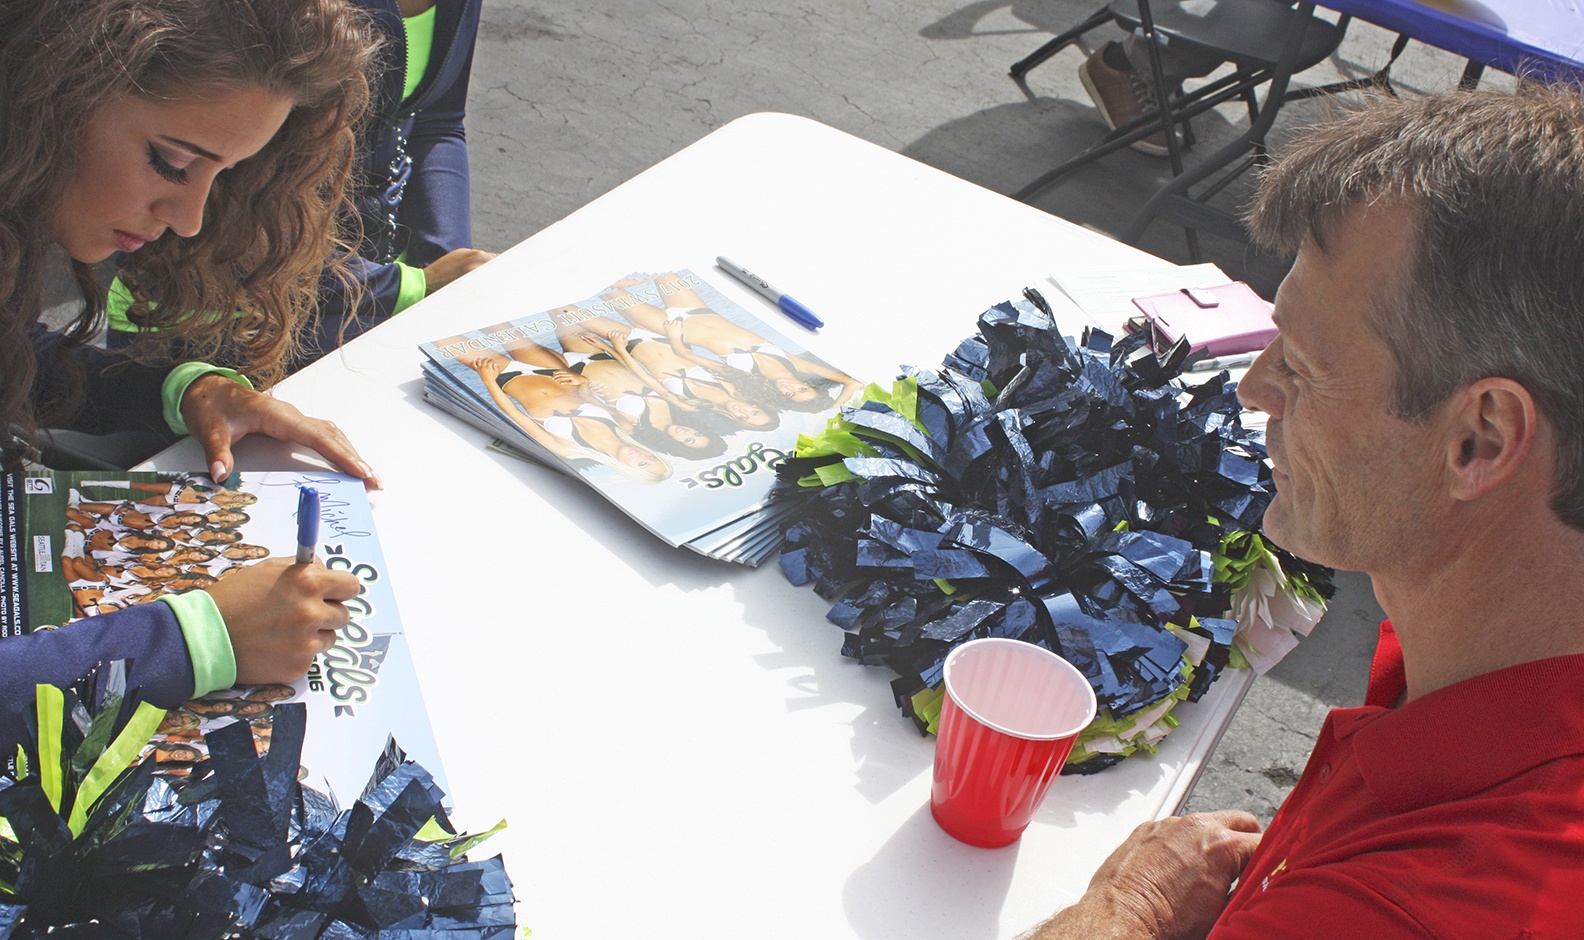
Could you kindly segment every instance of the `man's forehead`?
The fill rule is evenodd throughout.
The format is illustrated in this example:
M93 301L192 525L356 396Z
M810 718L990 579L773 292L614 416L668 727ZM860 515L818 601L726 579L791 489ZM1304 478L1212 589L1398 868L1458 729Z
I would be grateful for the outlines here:
M1363 348L1379 340L1374 320L1393 302L1414 255L1416 211L1406 206L1358 203L1338 212L1333 224L1326 227L1325 244L1307 238L1279 293L1273 319L1282 332L1289 350L1313 369L1352 368Z
M1420 209L1418 204L1405 196L1393 194L1376 194L1340 205L1324 209L1315 216L1303 246L1328 254L1338 250L1337 240L1357 240L1383 230L1390 231L1395 238L1413 235L1417 227Z

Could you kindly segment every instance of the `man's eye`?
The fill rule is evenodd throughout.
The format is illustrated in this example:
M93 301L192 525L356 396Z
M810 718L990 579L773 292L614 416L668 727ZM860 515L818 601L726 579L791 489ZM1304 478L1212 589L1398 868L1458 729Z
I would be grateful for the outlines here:
M189 180L185 168L179 168L173 165L162 155L157 147L150 143L148 147L148 161L151 168L161 177L169 182L177 184L184 184Z

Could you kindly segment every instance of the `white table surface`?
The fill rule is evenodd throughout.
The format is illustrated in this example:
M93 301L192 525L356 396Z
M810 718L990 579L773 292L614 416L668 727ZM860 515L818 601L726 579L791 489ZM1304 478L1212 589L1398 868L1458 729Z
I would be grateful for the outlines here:
M976 314L1032 285L1057 294L1045 276L1057 265L1150 263L1138 251L858 139L796 116L756 113L721 128L279 386L278 396L339 423L384 479L373 510L461 824L477 832L505 816L511 827L483 848L503 852L534 940L646 938L1010 938L1079 895L1098 863L1140 822L1175 812L1247 687L1247 671L1224 678L1153 757L1135 758L1093 777L1060 777L1021 843L999 850L972 849L942 834L927 811L934 740L922 738L892 704L889 673L840 657L841 631L824 620L827 602L787 582L773 562L753 571L667 547L574 480L484 449L485 435L423 402L418 343L556 306L631 272L691 267L763 317L780 315L712 264L723 253L761 273L827 319L818 335L781 321L778 326L833 363L869 380L889 383L900 363L933 366L974 328ZM242 471L312 466L276 442L248 439L237 450ZM150 461L156 469L197 469L202 455L187 441Z

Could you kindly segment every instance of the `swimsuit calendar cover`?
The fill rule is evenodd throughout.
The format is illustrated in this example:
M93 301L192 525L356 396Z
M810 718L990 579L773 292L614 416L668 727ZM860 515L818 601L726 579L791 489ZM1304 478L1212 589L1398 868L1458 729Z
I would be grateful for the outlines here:
M236 721L248 721L261 754L268 747L276 703L305 701L308 727L302 755L303 783L330 794L344 807L359 797L389 736L444 784L440 762L363 485L356 478L333 472L267 472L235 475L221 488L204 475L117 471L38 471L0 475L0 535L5 541L4 564L0 566L0 636L69 627L69 622L214 583L242 566L296 554L298 487L313 486L321 493L318 559L328 567L351 572L360 582L360 594L348 603L352 620L331 649L316 658L307 676L295 683L240 687L217 691L169 711L147 749L166 773L183 776L206 751L202 731Z
M482 324L476 329L423 344L425 399L496 436L492 446L576 475L664 540L722 560L757 565L779 547L778 506L767 503L778 465L793 454L798 435L818 433L834 413L863 387L860 381L811 354L688 270L655 275L631 275L576 301L524 317Z

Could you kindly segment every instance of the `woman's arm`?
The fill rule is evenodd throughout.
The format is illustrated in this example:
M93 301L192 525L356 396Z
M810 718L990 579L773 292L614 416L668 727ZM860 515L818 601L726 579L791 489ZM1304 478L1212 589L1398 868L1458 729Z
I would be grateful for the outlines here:
M503 360L497 356L486 354L465 359L464 363L474 370L480 377L486 391L501 412L508 417L516 418L520 413L520 403L514 398L507 395L497 380L503 369Z
M623 287L616 288L601 295L614 306L621 316L634 326L656 333L662 333L667 319L665 312L656 306L640 300Z
M843 385L841 393L836 397L836 405L843 404L864 387L863 383L845 373L822 364L796 355L786 354L787 359L799 375L813 376Z
M646 396L644 400L645 408L652 427L663 428L675 423L675 418L671 411L670 403L662 399Z
M696 365L713 370L720 367L722 363L717 360L700 356L691 350L683 339L684 325L681 321L666 321L664 331L673 352L685 360Z
M403 195L400 222L408 228L407 256L411 264L426 266L455 249L473 247L470 212L470 171L464 126L465 110L480 14L480 0L466 0L449 43L443 49L439 43L444 25L437 20L436 41L431 62L443 66L423 93L407 148L412 158L412 173Z
M154 366L143 364L94 346L78 346L64 353L81 367L84 379L82 405L75 414L63 418L58 426L91 434L133 430L159 432L177 439L164 419L162 392L164 380L174 368L174 364ZM31 394L37 410L47 410L48 403L63 400L73 384L69 368L60 358L62 335L35 323L29 330L29 339L35 354L38 369Z
M647 389L669 402L684 408L689 407L666 387L645 365L634 358L627 349L625 344L614 345L604 340L594 340L599 347L598 351L608 353L643 385Z

